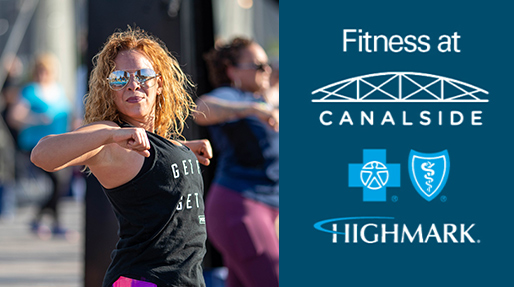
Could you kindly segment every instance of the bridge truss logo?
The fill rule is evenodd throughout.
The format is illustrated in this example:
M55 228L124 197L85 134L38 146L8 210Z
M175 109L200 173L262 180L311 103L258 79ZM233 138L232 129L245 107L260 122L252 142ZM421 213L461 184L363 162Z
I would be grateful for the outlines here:
M383 102L410 103L479 103L488 102L488 99L483 99L484 95L488 95L488 91L458 80L430 74L414 72L383 72L354 77L331 84L318 89L312 92L312 94L322 94L321 98L311 100L315 103L345 102L346 103L356 102L377 103Z

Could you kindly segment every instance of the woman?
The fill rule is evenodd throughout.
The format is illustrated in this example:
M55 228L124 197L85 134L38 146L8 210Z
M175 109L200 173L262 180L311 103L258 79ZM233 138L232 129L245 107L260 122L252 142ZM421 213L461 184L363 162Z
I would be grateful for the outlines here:
M119 233L120 239L112 256L113 260L105 276L103 286L204 286L201 264L205 251L206 233L203 200L203 183L198 163L208 164L212 155L209 142L205 140L180 143L177 139L194 104L186 90L186 86L189 82L163 43L139 29L130 29L114 33L96 57L90 81L90 92L86 104L85 126L66 134L49 136L42 139L32 152L31 159L35 164L48 171L55 171L71 165L86 165L102 185L119 221Z
M236 38L227 45L213 50L206 55L211 81L217 88L197 100L198 110L195 119L198 124L209 126L209 130L218 156L218 163L214 180L208 194L206 203L207 227L210 241L220 252L229 271L227 286L278 286L279 276L279 246L275 226L279 213L279 158L278 154L279 136L278 132L279 116L278 109L269 104L264 95L269 86L271 70L266 53L257 43L243 38Z
M62 86L57 82L58 68L58 60L53 54L45 53L36 57L33 73L33 81L24 86L21 91L18 100L10 109L8 115L9 124L17 130L17 145L22 152L19 156L28 163L28 155L41 138L50 134L59 134L69 131L69 123L71 116L71 106ZM71 170L63 169L53 173L47 173L52 183L52 191L48 198L44 200L40 206L36 215L31 224L31 229L39 235L46 236L48 227L41 225L42 218L47 213L50 217L52 222L51 231L53 235L62 236L66 234L66 230L62 225L59 214L58 204L59 200L68 190L71 177ZM31 163L23 168L34 168Z

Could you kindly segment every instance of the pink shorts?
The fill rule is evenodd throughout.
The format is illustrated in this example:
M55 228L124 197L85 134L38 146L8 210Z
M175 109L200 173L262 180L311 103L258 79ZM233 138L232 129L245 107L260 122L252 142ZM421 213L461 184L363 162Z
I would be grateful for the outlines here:
M157 285L153 283L147 282L142 281L125 277L122 276L111 286L116 287L157 287Z

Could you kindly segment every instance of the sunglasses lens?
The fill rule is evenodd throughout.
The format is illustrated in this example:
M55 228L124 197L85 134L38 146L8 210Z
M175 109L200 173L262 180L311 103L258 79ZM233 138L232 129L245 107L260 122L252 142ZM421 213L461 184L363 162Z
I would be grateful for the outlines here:
M247 63L245 64L240 64L236 67L238 67L241 69L249 69L258 71L265 72L268 67L270 67L269 64L265 63L258 64L258 65L254 63Z
M124 71L120 70L116 70L111 73L108 79L108 82L112 90L118 91L124 88L130 81L130 77L131 73ZM141 69L133 73L135 81L141 85L148 88L153 86L157 81L149 81L157 77L157 74L151 69Z
M117 71L112 72L109 77L108 80L110 87L114 90L120 90L124 88L128 83L130 80L130 74L124 71L117 70Z
M141 69L136 72L135 75L136 80L141 84L145 84L148 81L156 77L156 73L153 70L149 69Z

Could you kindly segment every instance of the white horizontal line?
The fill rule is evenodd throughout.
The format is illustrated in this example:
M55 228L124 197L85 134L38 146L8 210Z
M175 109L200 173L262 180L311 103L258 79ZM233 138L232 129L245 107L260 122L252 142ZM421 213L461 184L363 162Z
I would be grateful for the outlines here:
M323 100L315 99L311 101L317 103L478 103L489 102L489 100Z

